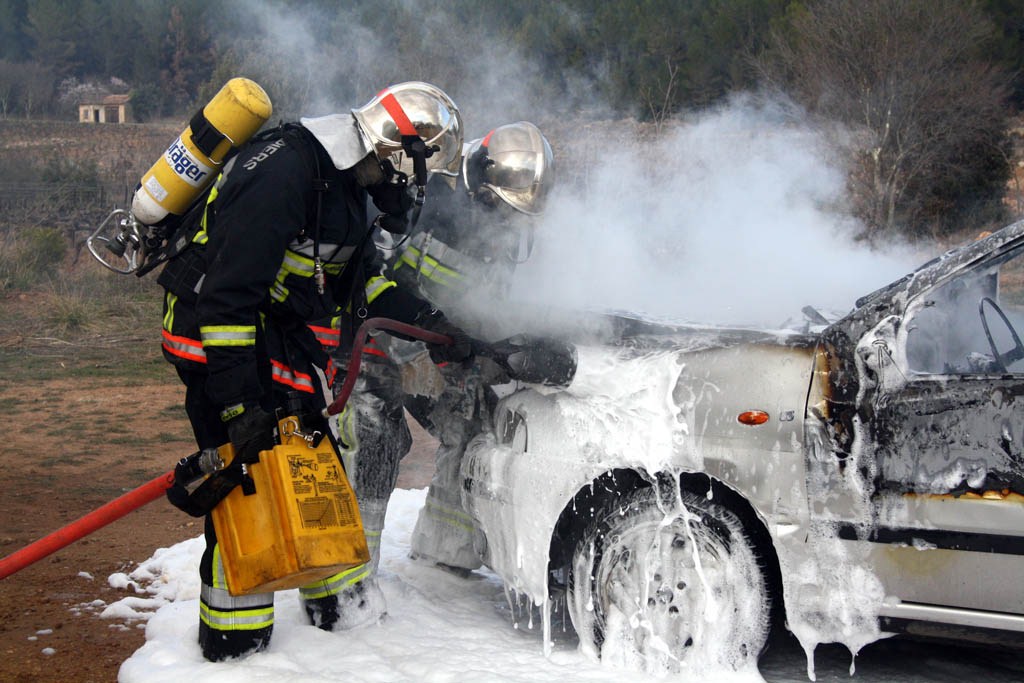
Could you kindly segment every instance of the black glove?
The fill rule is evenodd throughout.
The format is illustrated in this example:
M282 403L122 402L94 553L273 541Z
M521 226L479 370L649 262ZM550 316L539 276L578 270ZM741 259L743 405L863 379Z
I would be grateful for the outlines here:
M428 331L449 336L452 340L452 344L441 344L427 343L430 358L436 364L461 362L473 357L472 338L460 328L449 321L441 312L434 309L421 314L417 317L415 325Z
M249 404L244 406L241 413L236 413L237 408L228 408L225 413L235 413L226 423L229 438L236 452L236 457L254 458L259 452L272 449L275 445L274 430L277 426L276 418L256 404Z

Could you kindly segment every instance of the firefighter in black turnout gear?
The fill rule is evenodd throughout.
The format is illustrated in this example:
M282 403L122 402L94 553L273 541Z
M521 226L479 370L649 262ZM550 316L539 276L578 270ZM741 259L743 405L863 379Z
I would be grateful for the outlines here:
M460 113L447 95L430 84L414 82L388 87L359 111L303 120L255 137L225 167L206 200L199 229L189 247L168 263L158 280L165 289L162 349L186 386L186 410L200 448L216 447L230 440L239 457L273 447L277 417L297 410L316 428L329 435L323 414L335 370L309 324L345 309L359 316L383 316L452 336L457 343L436 350L457 362L472 354L467 337L427 303L382 276L367 217L367 196L382 213L375 223L386 230L403 231L413 200L405 183L412 170L409 149L429 150L429 168L458 167L462 145ZM210 514L204 523L207 546L200 564L201 587L199 641L205 658L216 661L267 647L274 622L273 593L232 597L227 589ZM312 623L327 631L347 626L338 596L350 583L349 576L337 575L300 589L300 598Z
M468 442L490 423L491 387L513 380L491 360L477 356L472 362L449 363L421 344L381 337L375 344L365 346L361 374L347 407L339 417L339 428L354 464L353 477L371 555L370 576L362 582L372 587L387 504L397 482L400 461L410 449L411 437L401 405L439 441L434 474L412 538L412 555L463 574L482 564L473 539L479 533L471 516L462 509L459 470ZM554 158L548 141L534 124L522 121L499 127L466 145L460 174L433 173L428 187L431 201L407 235L391 238L395 244L386 248L388 273L395 281L447 312L455 323L478 339L497 339L509 324L510 303L506 300L516 265L527 257L532 247L532 217L542 212L555 180ZM348 357L344 342L341 357Z

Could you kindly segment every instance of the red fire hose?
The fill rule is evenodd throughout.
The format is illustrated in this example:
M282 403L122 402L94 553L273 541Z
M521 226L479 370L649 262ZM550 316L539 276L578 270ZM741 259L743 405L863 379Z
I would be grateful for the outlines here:
M174 484L174 469L102 506L52 533L5 557L0 560L0 579L5 578L107 525L131 512L163 496L165 491ZM446 336L386 318L371 318L364 321L357 331L345 381L336 399L324 411L325 416L336 415L342 411L353 389L360 367L362 350L369 332L376 330L389 330L431 343L450 344L452 340Z
M118 519L132 511L164 495L164 491L174 483L174 471L172 470L102 506L56 531L7 556L0 560L0 580L34 563Z
M452 344L452 339L447 336L393 320L379 317L366 319L359 327L356 334L345 380L335 399L324 411L324 416L332 416L341 412L350 396L357 378L361 362L362 351L369 333L374 330L384 330L396 332L430 343L439 344Z

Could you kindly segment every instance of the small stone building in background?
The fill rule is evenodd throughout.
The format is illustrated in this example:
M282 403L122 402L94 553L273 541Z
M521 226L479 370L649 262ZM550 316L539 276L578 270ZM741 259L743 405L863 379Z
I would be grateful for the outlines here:
M132 122L130 102L130 95L126 94L105 95L98 100L83 100L79 105L79 121L90 123L125 123Z

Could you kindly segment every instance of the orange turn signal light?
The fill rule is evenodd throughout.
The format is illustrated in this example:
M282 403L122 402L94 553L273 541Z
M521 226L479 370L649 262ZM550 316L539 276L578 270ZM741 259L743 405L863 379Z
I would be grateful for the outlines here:
M753 426L764 424L769 420L769 416L767 412L759 410L752 410L741 413L737 418L739 422L746 425Z

